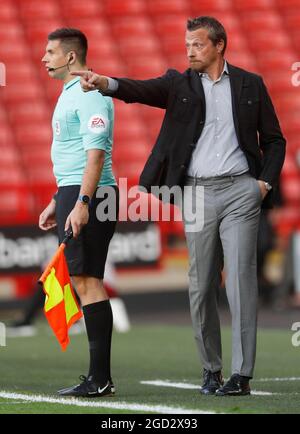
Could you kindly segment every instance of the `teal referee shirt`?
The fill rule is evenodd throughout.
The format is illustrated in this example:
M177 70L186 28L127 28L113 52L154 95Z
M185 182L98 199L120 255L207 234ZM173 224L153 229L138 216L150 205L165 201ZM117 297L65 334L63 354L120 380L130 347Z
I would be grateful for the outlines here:
M98 185L116 185L116 181L112 169L112 149L113 141L114 109L111 97L105 97L97 91L83 92L80 85L80 78L76 77L71 81L64 85L63 90L59 98L53 114L52 124L53 132L53 139L51 151L51 157L53 164L53 170L57 183L58 187L82 184L82 179L87 160L87 151L93 149L97 149L105 151L105 157L103 169Z

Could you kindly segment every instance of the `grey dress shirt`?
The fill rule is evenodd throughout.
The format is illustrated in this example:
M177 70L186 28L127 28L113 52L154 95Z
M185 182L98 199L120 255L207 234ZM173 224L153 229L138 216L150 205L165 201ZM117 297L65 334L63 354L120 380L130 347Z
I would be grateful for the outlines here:
M247 172L249 169L246 158L238 143L234 125L232 109L231 89L227 62L225 61L223 72L219 78L215 81L211 80L207 73L200 74L204 90L206 105L206 118L204 128L193 153L188 170L188 175L195 177L219 177L231 175L238 175Z

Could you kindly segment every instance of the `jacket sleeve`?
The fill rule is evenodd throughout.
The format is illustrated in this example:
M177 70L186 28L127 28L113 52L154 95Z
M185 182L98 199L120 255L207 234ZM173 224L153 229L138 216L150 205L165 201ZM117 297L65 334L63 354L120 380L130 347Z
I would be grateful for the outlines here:
M261 77L259 77L260 83L260 102L259 125L258 127L260 147L263 154L263 168L259 178L271 184L272 186L276 186L278 182L280 174L285 158L285 153L286 141L282 133L272 102L265 85Z
M139 103L164 109L166 108L170 89L172 82L172 78L177 71L172 70L168 70L165 75L157 78L145 80L136 80L125 78L113 78L118 81L118 89L114 92L109 94L110 96L124 101L127 103Z

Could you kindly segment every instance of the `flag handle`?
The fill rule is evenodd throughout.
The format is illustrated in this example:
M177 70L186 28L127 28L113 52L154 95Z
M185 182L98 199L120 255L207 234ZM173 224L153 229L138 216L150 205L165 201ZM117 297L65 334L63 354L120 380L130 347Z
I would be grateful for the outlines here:
M66 245L71 238L72 240L73 234L73 232L71 227L66 231L65 232L65 237L62 242L62 244L65 244Z
M73 236L72 228L71 228L66 231L65 232L65 237L54 255L49 263L46 268L44 272L40 278L39 277L39 282L43 283L50 272L53 266L57 259L57 258L65 248L68 242Z

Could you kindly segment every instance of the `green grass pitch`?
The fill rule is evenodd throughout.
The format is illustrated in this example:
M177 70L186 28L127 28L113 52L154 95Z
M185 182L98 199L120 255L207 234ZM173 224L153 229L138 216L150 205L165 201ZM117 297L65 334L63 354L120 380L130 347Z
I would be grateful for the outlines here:
M269 392L267 396L256 395L249 397L222 398L201 396L197 389L184 389L142 384L141 382L158 380L196 385L201 385L201 370L191 327L185 326L145 325L135 325L128 334L113 334L112 374L118 392L115 397L105 399L106 407L87 407L57 402L31 402L30 396L40 395L57 399L56 391L60 388L78 383L78 376L86 373L88 362L88 346L84 335L71 336L71 343L66 352L62 353L55 339L50 333L49 329L44 323L39 326L39 333L36 337L7 339L7 347L0 347L0 376L1 380L0 393L20 394L29 396L26 401L19 397L14 399L4 397L0 398L0 413L94 413L99 414L112 413L149 413L154 405L156 410L164 406L181 409L222 413L300 413L300 347L293 347L291 343L292 332L280 330L259 330L255 378L251 383L252 390L263 392ZM224 376L230 376L231 337L228 329L223 330ZM133 404L149 406L150 410L132 409ZM102 402L98 400L80 400L88 403ZM290 378L283 381L275 381L276 378ZM122 403L122 408L116 408L116 403Z

